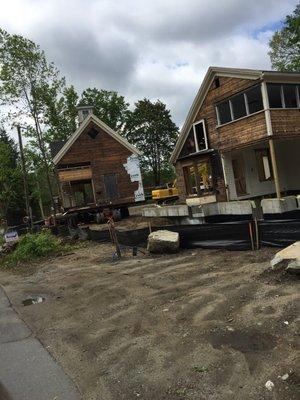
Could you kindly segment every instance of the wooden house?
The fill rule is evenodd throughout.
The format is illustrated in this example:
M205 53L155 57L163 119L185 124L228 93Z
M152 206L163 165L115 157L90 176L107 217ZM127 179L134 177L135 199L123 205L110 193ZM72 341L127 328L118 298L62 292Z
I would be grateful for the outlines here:
M180 198L190 204L202 204L208 202L245 199L258 197L300 193L300 73L295 73L242 69L210 67L190 109L171 157L171 162L175 165Z
M66 143L57 143L52 146L53 160L60 188L60 197L64 209L83 208L97 208L102 207L121 208L133 203L144 201L144 194L139 162L140 151L132 145L93 114L90 106L78 107L79 117L79 126Z

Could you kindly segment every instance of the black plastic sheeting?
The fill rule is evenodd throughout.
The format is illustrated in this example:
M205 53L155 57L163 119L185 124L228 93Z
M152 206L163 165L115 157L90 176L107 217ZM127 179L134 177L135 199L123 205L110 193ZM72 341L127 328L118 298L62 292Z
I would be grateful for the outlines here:
M221 248L231 250L247 250L251 248L251 243L249 233L249 222L243 222L216 224L190 225L156 227L152 230L168 230L179 233L180 241L180 247L185 248L195 248L200 247L204 248L219 249ZM142 246L146 244L150 229L146 228L128 231L120 230L116 230L119 243L125 246ZM110 237L108 230L97 231L89 230L89 239L101 242L110 242Z
M260 245L265 246L281 247L285 247L295 242L300 240L300 219L296 220L289 220L263 221L259 221L259 239Z
M189 225L154 227L151 230L168 230L179 233L180 241L180 247L185 248L199 248L216 249L239 250L248 250L252 249L250 236L249 223L251 222L253 235L253 242L256 243L256 233L254 221L238 221L239 222L201 224L197 225ZM300 220L296 220L258 221L259 241L260 246L284 247L289 245L300 239ZM146 245L149 232L148 228L133 230L120 230L116 229L118 240L121 245L133 247ZM84 228L84 235L83 234L83 228L72 228L72 234L83 239L86 233L88 239L104 243L111 242L110 235L108 230L95 230ZM66 230L62 231L58 234L67 234Z

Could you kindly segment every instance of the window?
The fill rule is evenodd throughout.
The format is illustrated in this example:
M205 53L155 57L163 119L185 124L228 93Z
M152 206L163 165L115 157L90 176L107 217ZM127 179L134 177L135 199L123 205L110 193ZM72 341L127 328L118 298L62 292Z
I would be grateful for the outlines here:
M297 108L298 104L297 103L297 85L287 84L285 84L281 86L283 86L283 90L285 107L288 108Z
M183 168L187 195L200 195L213 190L212 179L211 165L209 160L205 160Z
M199 176L199 178L200 190L204 192L211 191L212 189L212 180L211 165L208 161L204 161L197 164L197 169Z
M233 97L230 101L231 101L232 108L234 119L237 119L243 117L247 115L246 106L244 95L243 93Z
M253 87L245 92L240 93L221 103L216 106L217 115L218 119L218 124L221 125L246 116L264 109L263 108L263 103L261 90L261 86L259 85Z
M193 124L190 130L187 138L180 153L180 157L184 157L190 154L192 154L200 151L205 150L208 148L206 131L205 126L204 119Z
M268 149L260 149L256 150L256 155L257 167L258 175L259 179L261 182L271 180L273 179L273 174L271 162L270 158L270 154Z
M187 166L189 167L184 167L184 175L185 179L186 191L187 195L193 195L197 194L197 188L196 181L195 170L194 166Z
M230 105L228 100L226 101L221 103L217 106L217 110L219 122L219 124L224 124L229 122L232 120L231 115Z
M298 96L299 86L292 84L284 84L268 83L267 88L269 103L269 108L297 108L300 106Z
M281 85L279 84L267 84L267 88L269 103L269 107L272 108L281 108L283 107L282 100L281 89Z
M198 147L198 151L204 150L207 149L207 141L204 123L204 121L202 121L194 124L194 128L196 136L196 139Z
M249 114L250 114L254 113L263 109L263 103L261 90L261 86L260 85L252 88L247 91L246 90L246 95L248 106L248 110Z

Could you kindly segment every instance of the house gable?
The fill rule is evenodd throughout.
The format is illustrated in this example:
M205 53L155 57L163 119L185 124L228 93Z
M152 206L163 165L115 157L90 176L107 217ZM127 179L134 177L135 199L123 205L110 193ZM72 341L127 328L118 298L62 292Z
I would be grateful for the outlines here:
M54 164L56 165L61 162L64 156L69 153L72 148L78 140L82 135L88 134L92 140L97 138L97 133L104 133L109 136L115 141L117 142L131 153L137 155L143 154L135 147L129 143L129 142L116 132L114 131L98 118L92 114L84 120L82 124L78 128L71 136L68 140L56 155L53 160ZM95 151L95 143L92 142L92 147L91 151ZM89 157L89 154L86 155Z
M254 84L254 81L260 79L263 71L242 69L226 68L210 67L207 72L201 86L189 111L188 115L182 128L179 137L172 154L170 160L171 163L175 163L179 155L185 141L189 133L192 124L196 121L202 119L207 119L207 133L210 139L211 135L211 131L210 126L213 120L214 129L216 126L216 120L214 104L233 94ZM215 80L217 77L220 85L217 87Z

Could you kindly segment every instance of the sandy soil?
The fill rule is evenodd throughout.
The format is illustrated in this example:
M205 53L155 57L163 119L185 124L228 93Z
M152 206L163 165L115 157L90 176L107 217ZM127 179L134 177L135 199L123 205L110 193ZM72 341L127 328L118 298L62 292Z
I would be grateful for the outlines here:
M267 248L256 252L236 252L204 250L186 250L171 256L151 256L141 254L133 259L129 253L122 261L113 262L111 258L113 251L112 246L91 243L71 254L48 260L22 273L4 271L0 272L0 280L16 309L49 351L58 361L79 387L85 400L154 399L230 400L234 399L253 400L273 399L278 400L298 399L300 387L299 348L297 337L299 330L299 282L294 277L268 271L269 260L276 250ZM22 306L22 300L33 294L40 294L46 298L45 302L28 306ZM274 383L274 390L268 391L264 386L269 379ZM287 373L289 377L284 381L280 377Z

